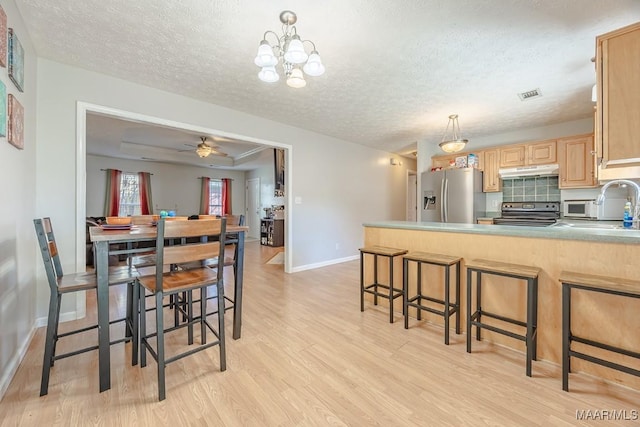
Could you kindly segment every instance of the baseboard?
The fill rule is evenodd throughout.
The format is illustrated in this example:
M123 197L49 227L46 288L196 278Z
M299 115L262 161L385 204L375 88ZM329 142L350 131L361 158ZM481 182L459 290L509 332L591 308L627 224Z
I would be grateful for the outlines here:
M37 329L37 321L32 327L28 335L18 350L10 360L0 379L0 400L1 402L12 380L15 375L20 364L24 358Z
M357 260L359 260L359 255L356 255L348 257L342 258L325 261L318 263L310 264L294 267L291 271L291 273L294 273L323 267L341 263Z

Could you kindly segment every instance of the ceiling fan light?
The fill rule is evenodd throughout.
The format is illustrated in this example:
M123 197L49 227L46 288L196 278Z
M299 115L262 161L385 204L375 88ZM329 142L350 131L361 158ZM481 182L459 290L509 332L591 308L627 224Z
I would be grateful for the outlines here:
M257 55L254 60L254 62L257 66L262 67L274 66L277 64L278 60L274 53L272 48L266 40L262 40L258 49Z
M278 81L280 77L276 70L274 66L270 66L266 67L263 67L261 71L258 74L259 79L262 81L269 83L273 83Z
M592 102L597 102L597 84L594 84L592 88L592 94L591 98Z
M295 64L303 63L308 60L308 56L304 49L302 42L298 36L294 35L290 41L284 56L285 61Z
M293 88L302 88L306 86L306 82L303 75L302 71L298 68L294 68L291 73L289 77L287 79L287 85Z
M309 56L306 64L304 65L303 70L307 75L315 77L322 75L325 71L325 68L322 63L319 55L317 51L313 51Z
M212 148L206 144L202 143L197 145L196 152L200 158L204 158L211 154Z

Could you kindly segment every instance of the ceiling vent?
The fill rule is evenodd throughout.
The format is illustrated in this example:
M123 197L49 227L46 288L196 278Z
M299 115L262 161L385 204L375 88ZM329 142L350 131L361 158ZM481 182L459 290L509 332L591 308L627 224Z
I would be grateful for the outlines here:
M533 98L537 98L542 96L542 94L539 88L537 88L532 90L520 93L518 93L518 97L523 101L528 100Z

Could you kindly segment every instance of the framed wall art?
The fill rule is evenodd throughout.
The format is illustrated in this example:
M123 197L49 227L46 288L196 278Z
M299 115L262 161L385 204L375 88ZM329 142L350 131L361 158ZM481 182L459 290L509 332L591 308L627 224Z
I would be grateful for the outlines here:
M0 67L6 67L7 49L7 39L5 36L7 33L7 17L4 11L0 5L0 36L1 34L0 41Z
M8 36L9 40L8 47L9 52L8 55L8 73L10 78L20 92L24 92L24 50L18 38L11 27L8 30Z
M0 137L6 136L7 132L7 98L6 87L4 83L0 80Z
M8 94L8 136L7 141L19 149L24 149L24 111L23 107L17 99L12 94Z

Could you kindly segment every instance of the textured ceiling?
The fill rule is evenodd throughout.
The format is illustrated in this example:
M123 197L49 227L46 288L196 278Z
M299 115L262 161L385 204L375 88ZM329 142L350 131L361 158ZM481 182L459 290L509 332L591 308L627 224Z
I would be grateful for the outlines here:
M470 138L590 117L594 108L589 96L596 77L590 58L594 56L595 36L640 20L640 0L395 0L191 0L187 1L129 0L16 0L39 56L195 98L295 126L388 151L403 152L414 146L416 140L439 143L450 113L458 113L463 137ZM304 89L290 89L283 80L271 85L258 80L253 58L265 30L280 31L279 13L287 8L298 13L297 29L302 38L314 41L326 67L324 76L309 79ZM516 93L538 88L544 96L521 102Z

